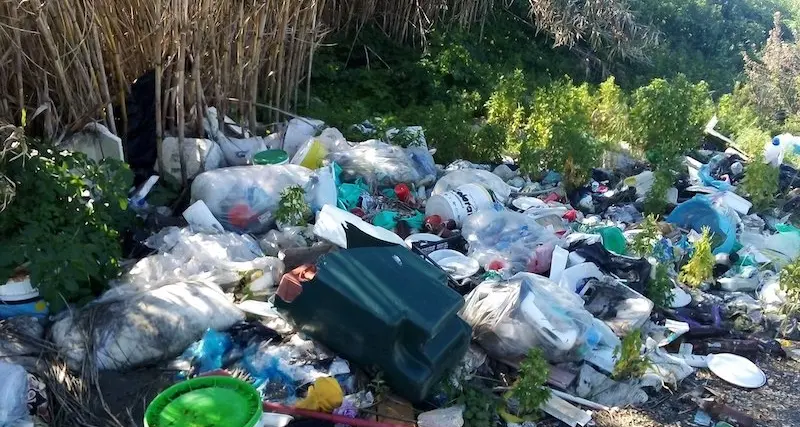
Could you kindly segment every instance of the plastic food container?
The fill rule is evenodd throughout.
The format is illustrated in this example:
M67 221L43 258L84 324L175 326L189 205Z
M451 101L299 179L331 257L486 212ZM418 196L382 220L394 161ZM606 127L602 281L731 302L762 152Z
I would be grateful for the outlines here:
M241 380L229 377L211 376L192 379L174 385L157 396L149 405L145 413L144 427L263 427L262 416L263 411L260 394L253 386Z
M259 165L280 165L287 164L289 161L288 153L286 151L278 149L262 151L254 155L253 160L254 164Z

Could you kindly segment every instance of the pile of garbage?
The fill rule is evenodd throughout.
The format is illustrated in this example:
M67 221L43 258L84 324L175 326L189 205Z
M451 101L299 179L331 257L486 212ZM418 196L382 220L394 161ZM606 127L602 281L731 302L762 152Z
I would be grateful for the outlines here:
M666 195L671 212L660 220L642 214L642 202L654 183L654 173L628 157L611 169L595 169L584 187L568 193L553 170L535 181L510 164L482 165L463 160L438 166L420 128L394 129L367 142L351 143L337 130L310 119L293 119L283 132L263 139L219 129L215 110L208 109L207 139L190 142L182 156L169 140L161 154L166 174L179 174L183 160L192 179L189 206L182 214L181 225L159 228L142 242L152 253L136 262L101 297L82 307L58 313L47 334L75 370L88 361L103 371L159 366L176 371L175 384L152 401L145 415L146 425L243 425L461 426L530 425L540 411L571 426L590 424L593 412L641 404L666 387L674 389L700 369L742 388L760 388L768 381L756 363L763 357L795 355L786 345L800 338L797 321L783 309L790 302L777 273L800 255L800 230L791 225L792 203L770 213L753 213L751 203L734 191L749 163L738 153L700 151L686 159L686 171ZM0 388L0 425L44 416L26 399L32 383L21 365L2 362L0 368L7 379ZM41 325L49 321L28 278L19 276L0 289L9 308L1 316L13 320L33 315ZM703 395L694 397L710 418L745 427L753 419ZM132 194L131 204L142 217L173 213L147 199L160 179L156 174ZM769 156L784 177L798 172ZM525 377L542 362L542 383ZM533 408L525 396L543 395ZM784 194L791 190L789 179L781 180Z

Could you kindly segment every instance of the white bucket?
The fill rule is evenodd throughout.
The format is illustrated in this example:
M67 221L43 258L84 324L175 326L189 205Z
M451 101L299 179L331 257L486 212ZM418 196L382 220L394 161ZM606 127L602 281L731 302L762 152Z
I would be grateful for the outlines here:
M458 226L461 226L467 217L483 209L490 208L493 203L490 193L482 186L475 184L464 184L452 190L439 195L432 196L427 202L425 212L426 216L439 215L443 221L454 220Z

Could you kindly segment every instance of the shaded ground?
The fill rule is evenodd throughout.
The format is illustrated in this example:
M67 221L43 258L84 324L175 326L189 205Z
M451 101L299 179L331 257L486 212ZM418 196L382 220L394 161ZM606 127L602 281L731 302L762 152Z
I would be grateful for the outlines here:
M763 357L756 364L767 374L768 384L758 390L746 390L729 385L706 370L698 370L694 377L687 378L679 390L673 393L666 390L652 395L650 401L641 407L596 413L594 419L598 427L659 427L696 426L693 421L697 408L686 395L694 389L705 389L715 394L730 406L754 417L760 426L771 427L800 427L800 362ZM127 424L141 426L147 403L153 399L157 393L172 384L173 373L156 369L146 369L123 373L109 372L101 375L100 385L110 409L119 419ZM555 420L544 420L539 426L557 426L562 424Z
M679 391L673 394L667 392L651 397L650 401L641 408L633 408L595 414L595 422L600 427L621 427L694 426L694 417L697 409L690 399L682 396L694 387L706 387L730 406L755 418L759 426L779 427L800 426L800 398L797 393L800 388L800 363L790 360L783 360L764 357L756 363L767 374L768 384L760 389L748 390L732 386L716 377L707 370L698 370L694 379L688 378Z

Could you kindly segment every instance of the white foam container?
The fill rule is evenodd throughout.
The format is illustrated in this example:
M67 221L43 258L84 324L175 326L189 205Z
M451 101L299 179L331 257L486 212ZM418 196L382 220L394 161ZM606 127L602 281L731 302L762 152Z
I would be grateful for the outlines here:
M454 220L459 227L463 224L467 217L481 210L489 208L493 205L493 200L489 192L483 187L477 184L464 184L453 190L437 195L432 196L427 202L425 212L426 216L439 215L443 221Z

